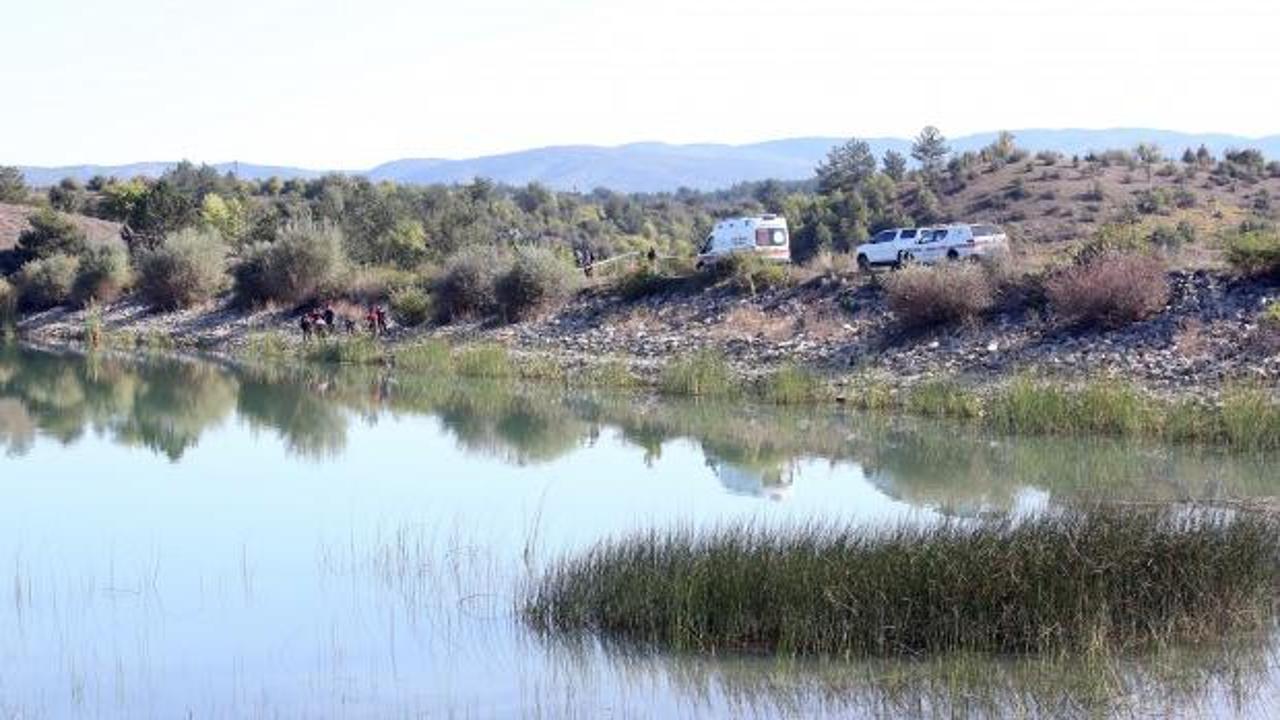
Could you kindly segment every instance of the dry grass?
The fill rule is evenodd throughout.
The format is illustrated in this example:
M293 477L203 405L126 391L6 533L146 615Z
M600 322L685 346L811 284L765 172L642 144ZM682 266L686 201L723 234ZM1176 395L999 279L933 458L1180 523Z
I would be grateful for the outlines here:
M885 282L888 305L900 325L909 328L922 328L971 320L990 309L994 304L994 289L985 269L977 264L946 263L931 267L913 266L890 275Z
M1174 347L1181 356L1188 358L1196 358L1203 357L1208 349L1208 338L1202 322L1193 318L1183 320L1173 338Z
M713 329L713 335L722 338L738 338L753 337L776 341L788 339L796 334L797 321L793 317L774 315L770 315L754 307L740 307L732 308Z
M1055 313L1066 322L1073 325L1095 325L1107 328L1115 328L1150 317L1164 308L1169 293L1165 263L1159 258L1149 253L1104 253L1085 263L1069 267L1052 276L1046 283L1046 293Z

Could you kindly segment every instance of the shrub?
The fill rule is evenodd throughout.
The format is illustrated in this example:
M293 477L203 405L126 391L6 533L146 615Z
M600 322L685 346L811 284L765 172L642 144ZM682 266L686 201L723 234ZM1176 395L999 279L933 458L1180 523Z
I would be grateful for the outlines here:
M0 329L12 324L16 321L17 317L18 297L18 291L9 281L0 276Z
M1280 233L1273 230L1260 229L1235 233L1226 238L1226 257L1228 262L1240 272L1247 275L1280 275Z
M291 223L280 231L275 242L257 244L249 248L233 270L236 297L242 302L256 304L273 301L297 303L314 298L320 289L330 286L344 265L342 231L335 226L307 221Z
M566 298L577 288L579 274L567 263L548 248L536 246L525 246L516 249L513 261L508 270L497 278L495 285L495 296L500 310L507 319L512 321L521 319L538 310Z
M12 166L0 166L0 202L7 203L23 203L27 201L29 194L23 173L19 168Z
M787 265L769 260L753 252L736 252L721 259L712 265L713 277L718 281L723 281L735 289L753 294L762 290L783 287L791 284L791 278Z
M1168 296L1168 286L1163 262L1151 254L1115 252L1101 255L1063 270L1050 277L1046 284L1046 293L1053 310L1065 321L1074 325L1097 325L1112 328L1147 318L1163 309Z
M149 303L161 309L173 309L187 307L210 299L226 287L228 278L226 273L227 247L215 229L187 229L166 237L156 248L142 251L136 260L138 290Z
M103 245L91 249L80 258L78 270L72 290L72 300L79 305L86 305L92 302L112 302L121 295L130 282L130 271L127 254L122 246L114 245Z
M1140 253L1148 249L1149 237L1144 233L1140 224L1127 222L1109 222L1099 227L1091 238L1084 242L1074 253L1074 259L1077 264L1086 264L1098 258L1119 253L1123 254Z
M431 305L428 295L418 287L406 287L395 291L390 295L389 302L391 313L396 322L407 327L416 327L426 322L430 316Z
M481 316L493 311L497 305L495 286L496 280L500 273L502 261L496 252L489 248L476 246L462 249L448 259L443 270L434 287L437 312L441 320L446 322L462 318Z
M973 319L994 305L994 293L991 281L983 267L973 264L946 263L931 267L911 266L889 276L885 284L888 304L900 324L909 328L920 328Z
M58 254L72 256L77 256L88 250L88 243L84 231L67 216L47 208L30 215L28 221L30 226L19 235L17 243L19 252L27 259L41 259Z
M321 295L329 297L345 297L364 304L386 301L394 292L421 284L422 278L418 273L391 267L379 266L366 266L362 267L350 267L317 291Z
M17 287L21 306L30 310L41 310L67 303L70 299L77 272L78 262L76 258L63 254L54 254L25 264L16 276Z
M663 292L669 289L672 284L671 280L660 274L647 264L637 267L619 276L616 282L616 288L619 295L629 301L633 301Z

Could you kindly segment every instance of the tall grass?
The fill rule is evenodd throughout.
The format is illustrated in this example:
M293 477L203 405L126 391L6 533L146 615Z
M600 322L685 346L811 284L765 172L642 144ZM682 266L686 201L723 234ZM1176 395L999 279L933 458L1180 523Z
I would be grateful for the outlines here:
M511 378L517 375L516 368L505 346L491 343L481 343L456 350L453 355L453 365L455 373L469 377L492 378Z
M696 396L724 396L732 394L735 388L733 372L724 356L712 350L700 350L675 359L666 366L661 375L659 384L662 391L669 394Z
M818 401L827 395L826 384L820 376L794 363L787 363L762 379L759 388L760 394L766 401L780 405L805 403Z
M787 529L737 525L707 532L684 530L653 531L598 545L581 556L556 562L525 590L522 609L528 622L542 631L589 632L642 645L701 652L749 651L818 656L911 655L958 651L993 652L1108 652L1157 643L1208 638L1229 630L1261 627L1268 621L1280 571L1275 546L1280 537L1275 522L1260 516L1165 510L1126 511L1097 508L1013 522L1006 520L879 530L815 526Z
M368 364L380 361L383 355L378 345L371 337L359 336L352 338L335 337L321 340L316 344L306 348L306 355L309 360L335 364Z

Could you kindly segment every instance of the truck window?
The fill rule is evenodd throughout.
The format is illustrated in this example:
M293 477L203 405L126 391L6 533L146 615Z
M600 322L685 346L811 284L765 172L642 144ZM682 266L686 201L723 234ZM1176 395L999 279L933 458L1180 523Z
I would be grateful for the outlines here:
M888 242L892 241L896 235L896 231L892 230L884 230L874 236L872 242L876 244Z
M782 246L786 245L787 241L786 232L779 228L757 228L755 235L755 244L759 247Z
M906 229L901 232L901 239L912 239L916 237L917 233L917 229Z

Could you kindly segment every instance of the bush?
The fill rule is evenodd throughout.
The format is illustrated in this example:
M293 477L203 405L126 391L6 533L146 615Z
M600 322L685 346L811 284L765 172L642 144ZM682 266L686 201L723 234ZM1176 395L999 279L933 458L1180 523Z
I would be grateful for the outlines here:
M102 302L112 302L121 295L130 282L130 271L127 255L123 247L116 245L105 245L93 248L84 254L80 259L78 270L72 290L72 300L78 305L86 305L93 301Z
M18 295L17 289L9 282L4 278L0 276L0 329L12 324L16 321L17 317Z
M527 246L516 249L514 260L508 270L498 278L495 284L495 296L500 310L507 319L513 321L518 320L552 303L564 300L577 288L579 276L572 266L565 262L550 249L536 246Z
M1091 238L1084 242L1074 253L1074 259L1077 264L1087 264L1095 259L1116 254L1135 254L1144 252L1148 249L1151 238L1143 230L1140 224L1127 222L1109 222L1099 227Z
M394 291L390 296L389 303L392 316L398 324L408 327L415 327L425 323L430 316L431 305L428 295L417 287L407 287Z
M495 284L501 268L502 261L493 249L475 246L462 249L449 258L442 273L435 283L436 310L441 320L447 322L456 319L486 315L497 307Z
M982 266L974 264L961 264L953 262L931 267L911 266L889 276L886 281L886 291L889 308L893 311L898 322L905 327L921 328L974 319L994 306L994 292L990 278Z
M1226 257L1228 262L1240 272L1247 275L1280 275L1280 234L1273 230L1260 229L1235 233L1226 239Z
M76 258L63 254L55 254L47 257L31 261L24 265L16 277L18 292L21 306L29 310L41 310L67 303L70 299L77 272L78 262Z
M754 294L759 291L791 285L791 277L787 265L766 259L752 252L738 252L731 254L712 265L713 277L718 281L722 281L739 290Z
M1059 317L1074 325L1097 325L1112 328L1147 318L1163 309L1169 294L1164 263L1151 254L1114 252L1098 256L1087 262L1076 264L1050 277L1046 284L1046 294L1052 307Z
M623 298L629 301L634 301L670 290L674 284L673 280L662 275L645 263L619 276L615 282L616 291Z
M344 265L342 231L335 226L310 222L296 222L285 227L274 242L256 244L248 249L233 270L236 297L242 302L249 304L259 304L272 301L297 303L314 298L321 289L332 285Z
M30 226L19 235L17 243L19 252L27 259L42 259L58 254L72 256L77 256L87 251L88 244L85 232L68 217L50 209L43 209L29 216L28 221Z
M227 247L215 229L187 229L166 237L157 247L140 253L136 261L138 290L147 301L160 309L173 309L187 307L210 299L226 287L228 278L226 273Z

